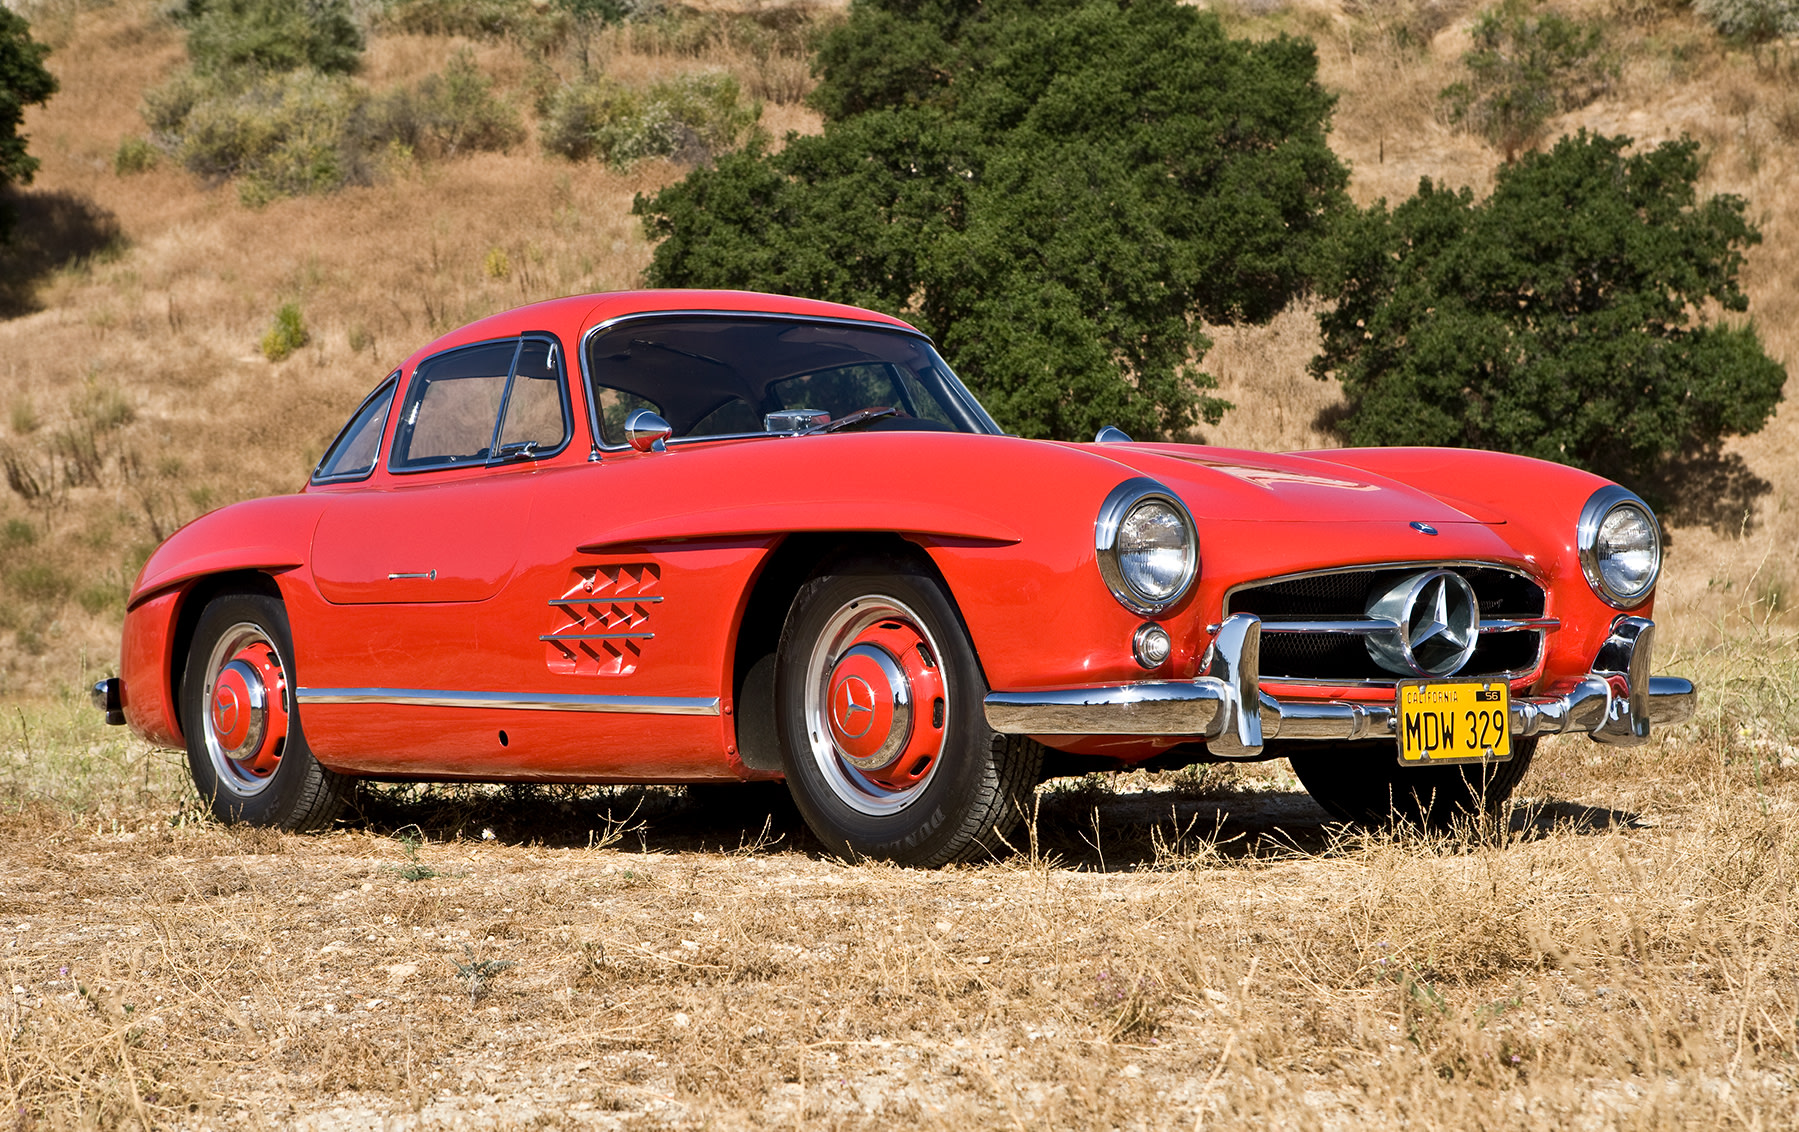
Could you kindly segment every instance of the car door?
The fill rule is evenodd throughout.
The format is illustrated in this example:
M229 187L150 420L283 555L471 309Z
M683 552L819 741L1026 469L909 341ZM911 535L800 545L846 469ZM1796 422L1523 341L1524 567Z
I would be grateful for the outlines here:
M450 350L418 364L400 402L383 487L340 494L326 509L313 538L312 573L340 645L326 665L335 684L391 686L466 662L479 646L479 620L467 610L498 595L514 573L532 514L538 460L558 453L570 442L570 418L559 344L549 336L527 335Z

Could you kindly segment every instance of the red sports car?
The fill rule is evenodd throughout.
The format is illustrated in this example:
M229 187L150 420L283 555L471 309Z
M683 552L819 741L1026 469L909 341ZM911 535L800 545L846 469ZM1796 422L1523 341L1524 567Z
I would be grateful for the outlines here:
M760 294L668 291L569 297L492 316L431 342L390 375L357 408L301 493L227 506L184 527L150 557L130 596L119 675L94 688L96 705L152 742L186 749L196 786L221 819L305 830L331 822L355 778L593 783L693 783L784 778L811 829L835 851L930 866L1002 847L1046 769L1287 757L1320 805L1342 820L1439 822L1508 797L1542 735L1577 731L1625 747L1693 711L1691 683L1650 675L1652 601L1662 556L1656 518L1622 487L1567 467L1478 450L1382 449L1280 454L1137 442L1110 428L1088 444L1007 437L920 333L897 319L850 307Z

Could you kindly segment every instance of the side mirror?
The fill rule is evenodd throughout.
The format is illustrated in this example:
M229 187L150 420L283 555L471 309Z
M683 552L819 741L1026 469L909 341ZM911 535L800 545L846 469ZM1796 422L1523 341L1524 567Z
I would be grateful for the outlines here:
M627 440L631 447L640 452L666 451L665 441L672 435L672 428L666 420L652 410L641 409L629 414L624 425Z

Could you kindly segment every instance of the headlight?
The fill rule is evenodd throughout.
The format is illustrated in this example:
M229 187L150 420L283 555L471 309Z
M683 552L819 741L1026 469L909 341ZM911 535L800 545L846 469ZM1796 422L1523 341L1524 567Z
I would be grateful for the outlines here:
M1120 484L1104 500L1094 529L1099 570L1113 596L1129 610L1144 616L1156 615L1179 601L1192 584L1198 565L1197 536L1191 516L1175 494L1149 478L1136 478Z
M1614 608L1627 609L1640 605L1652 590L1660 573L1661 549L1658 524L1647 504L1623 487L1609 485L1598 490L1587 500L1579 519L1577 543L1582 570L1595 593Z

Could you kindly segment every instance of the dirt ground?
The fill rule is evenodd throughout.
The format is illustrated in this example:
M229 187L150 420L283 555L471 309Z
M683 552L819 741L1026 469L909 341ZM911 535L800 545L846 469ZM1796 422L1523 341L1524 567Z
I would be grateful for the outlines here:
M214 826L182 791L180 761L48 708L5 723L0 909L5 1014L0 1077L18 1128L933 1128L1792 1127L1799 1119L1799 978L1793 945L1799 826L1799 747L1751 748L1690 732L1626 753L1566 739L1544 745L1508 820L1446 839L1355 834L1327 823L1282 763L1048 783L1019 852L987 865L928 872L838 861L821 853L779 790L370 788L337 832L302 837ZM45 799L49 777L91 790L76 806Z

